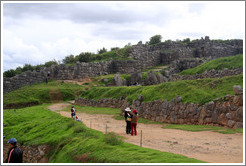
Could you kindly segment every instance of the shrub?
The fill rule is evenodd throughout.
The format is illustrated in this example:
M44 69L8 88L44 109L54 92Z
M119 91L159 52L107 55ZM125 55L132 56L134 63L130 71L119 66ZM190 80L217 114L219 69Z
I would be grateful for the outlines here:
M150 39L149 43L147 44L151 45L161 43L162 36L160 35L154 35L156 36L152 36Z

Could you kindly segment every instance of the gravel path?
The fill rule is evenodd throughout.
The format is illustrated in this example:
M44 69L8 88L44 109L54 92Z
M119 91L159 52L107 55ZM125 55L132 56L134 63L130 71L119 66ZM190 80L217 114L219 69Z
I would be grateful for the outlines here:
M125 141L136 145L140 145L140 137L141 129L143 134L142 141L142 146L148 148L179 154L192 158L212 163L243 163L243 134L239 133L233 134L222 134L214 132L208 131L197 132L193 132L171 129L161 129L162 125L156 124L137 124L138 136L133 136L125 134L125 121L121 120L117 120L113 119L112 115L92 114L81 113L77 113L78 116L87 127L101 131L105 133L106 131L106 124L107 126L107 132L114 132L118 135L125 137ZM71 105L67 103L57 103L59 104L54 104L48 107L50 110L55 111L63 116L70 117L70 112L62 111L56 111Z

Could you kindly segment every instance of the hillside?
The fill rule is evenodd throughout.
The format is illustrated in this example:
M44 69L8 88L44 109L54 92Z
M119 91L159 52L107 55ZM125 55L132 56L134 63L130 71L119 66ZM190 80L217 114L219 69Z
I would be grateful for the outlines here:
M231 69L236 68L243 67L243 56L242 54L238 54L238 55L228 57L220 58L209 61L194 68L188 69L183 71L178 74L183 75L191 75L200 74L206 71L213 70L211 69L217 70L221 70L226 69L224 68Z
M74 121L70 118L67 118L46 109L47 105L42 105L15 110L3 110L3 123L7 125L4 129L4 135L6 135L8 139L12 137L18 138L18 142L22 145L27 146L36 146L45 145L49 147L50 151L47 152L46 157L50 158L49 162L54 163L204 163L202 161L175 154L141 147L131 144L122 141L122 138L112 133L106 135L101 132L87 128L83 123Z
M187 80L184 81L168 82L157 85L147 86L138 86L124 87L126 86L118 87L93 87L88 90L83 92L81 96L90 99L94 99L96 100L102 98L114 98L118 99L122 97L127 98L130 103L133 99L137 99L138 95L142 95L144 101L165 100L171 101L173 99L178 95L182 97L182 102L189 102L203 104L222 96L227 95L233 94L233 89L231 88L235 85L239 85L243 86L243 78L242 74L237 76L233 76L214 79Z

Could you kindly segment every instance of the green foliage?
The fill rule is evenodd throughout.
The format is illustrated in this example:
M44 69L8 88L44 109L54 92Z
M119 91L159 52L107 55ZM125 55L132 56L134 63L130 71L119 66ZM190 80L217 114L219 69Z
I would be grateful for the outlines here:
M81 62L90 62L92 57L94 54L89 52L83 52L78 55L78 60Z
M234 76L212 79L189 80L185 80L173 82L168 82L157 85L147 86L118 87L94 87L87 91L82 94L82 97L93 99L97 100L101 98L114 98L119 99L120 97L127 98L130 103L133 99L136 100L138 95L142 95L145 102L148 102L156 100L162 100L166 99L170 101L178 95L182 97L182 102L186 102L201 103L201 104L206 103L220 97L227 95L234 95L232 86L237 85L243 86L243 75L238 75Z
M58 65L60 63L54 59L54 60L46 62L44 65L45 67L49 67L53 65Z
M111 132L107 134L106 134L105 138L105 142L108 144L113 145L119 145L123 143L123 142L122 138L116 135L115 133Z
M11 69L9 70L8 70L3 73L3 77L9 77L7 78L14 77L16 74L15 70Z
M208 71L213 69L218 70L222 70L226 68L230 69L242 67L243 65L243 56L242 54L238 54L238 55L227 57L220 58L213 60L209 61L194 68L188 69L183 71L178 74L183 75L193 75L202 73L206 71L206 70Z
M32 65L28 64L25 64L22 69L22 72L28 71L28 70L32 71L34 69Z
M14 112L13 110L3 110L3 123L8 125L2 129L7 140L13 137L17 138L18 142L24 145L33 145L35 146L45 144L49 145L51 147L50 152L48 157L50 158L49 162L56 163L79 163L83 162L92 163L120 163L124 162L131 163L202 163L202 161L175 154L141 147L120 141L119 137L113 134L108 135L107 144L103 133L92 129L86 128L84 124L62 116L54 112L45 109L46 105L39 105L41 106L30 107L22 109L18 109ZM68 127L72 120L74 122L74 126Z
M185 40L184 38L182 42L185 43L190 43L190 38L186 38Z
M162 37L161 35L155 35L151 37L149 43L147 44L152 45L156 44L161 43Z
M161 128L168 129L177 129L182 130L195 132L202 131L211 131L218 132L224 134L230 134L239 133L243 133L243 129L242 128L238 129L230 129L216 126L200 125L195 125L179 124L168 124L166 125Z
M71 54L71 55L65 57L62 61L64 64L71 64L76 63L76 59L74 55Z
M101 54L107 52L107 49L103 47L102 49L98 50L98 54Z

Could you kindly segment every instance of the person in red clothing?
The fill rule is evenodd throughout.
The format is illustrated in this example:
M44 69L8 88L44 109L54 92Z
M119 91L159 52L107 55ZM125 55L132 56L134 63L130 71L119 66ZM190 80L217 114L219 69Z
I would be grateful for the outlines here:
M5 163L23 163L23 154L22 150L20 150L17 146L17 140L15 138L11 138L7 143L9 144L9 150L7 156L7 160L6 158Z
M74 120L75 119L76 111L73 105L71 108L71 116Z
M132 112L133 114L131 122L131 134L132 136L135 132L135 135L137 135L137 130L136 129L138 118L137 110L133 110Z

